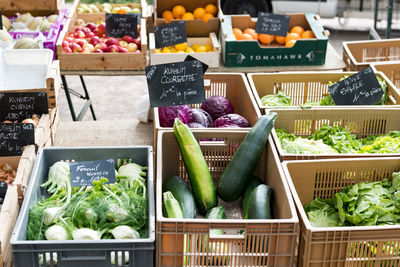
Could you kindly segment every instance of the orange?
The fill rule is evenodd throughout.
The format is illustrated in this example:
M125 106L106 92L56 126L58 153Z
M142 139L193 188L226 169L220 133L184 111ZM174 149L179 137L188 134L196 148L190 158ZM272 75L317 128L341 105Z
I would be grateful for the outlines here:
M126 14L128 13L124 10L121 9L117 11L116 14Z
M246 33L242 34L238 40L253 40L252 36L249 34Z
M300 35L299 35L296 33L289 33L286 37L286 43L287 43L292 40L296 40L300 39Z
M306 39L315 38L315 37L314 33L310 30L307 30L303 32L301 36L302 39Z
M293 47L297 40L291 39L293 40L291 40L287 42L286 41L285 47Z
M190 12L186 12L182 17L183 20L194 20L194 15Z
M300 26L294 26L290 31L290 33L297 33L300 37L304 31L304 28Z
M239 40L240 40L240 39L243 34L243 32L238 28L233 28L233 34L234 34L236 39Z
M250 28L246 28L244 31L245 34L247 34L251 35L253 40L258 40L258 35L255 31L255 29Z
M204 46L199 46L195 51L196 53L203 52L207 52L207 48Z
M205 12L208 13L212 14L214 17L217 13L217 8L216 6L212 4L208 4L205 8Z
M173 7L172 12L173 16L177 19L180 19L186 12L185 8L181 5L177 5Z
M202 17L203 21L207 23L211 18L214 18L214 15L210 13L206 13L203 17L203 19Z
M187 47L185 51L187 53L194 53L195 52L194 49L190 48L192 47Z
M265 34L259 34L258 37L259 37L259 41L263 44L271 44L274 40L275 39L273 35Z
M205 9L200 7L198 8L196 8L193 13L196 20L197 19L202 19L206 13Z
M185 43L178 44L174 45L174 48L179 51L180 50L184 51L185 49L186 51L187 45L186 41Z
M173 13L171 12L172 11L166 10L162 13L162 17L167 21L165 22L169 22L173 19L174 19Z
M161 53L171 53L171 51L169 47L164 47L163 49L162 47Z
M213 46L210 44L205 44L204 47L206 47L207 51L209 52L213 52Z
M278 44L285 45L286 41L286 37L284 36L275 36L275 39ZM288 32L287 35L289 34Z

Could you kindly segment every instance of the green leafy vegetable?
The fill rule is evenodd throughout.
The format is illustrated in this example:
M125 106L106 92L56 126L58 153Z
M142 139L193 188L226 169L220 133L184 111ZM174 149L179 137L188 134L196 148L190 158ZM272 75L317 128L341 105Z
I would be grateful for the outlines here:
M278 106L290 106L291 100L290 96L285 95L282 91L279 91L278 94L274 94L266 95L261 98L261 101L264 106L273 106L271 107Z

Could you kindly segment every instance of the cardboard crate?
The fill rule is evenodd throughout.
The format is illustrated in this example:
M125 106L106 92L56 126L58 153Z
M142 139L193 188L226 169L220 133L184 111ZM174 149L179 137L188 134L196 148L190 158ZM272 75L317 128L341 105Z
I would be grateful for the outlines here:
M369 40L361 41L343 42L343 60L346 65L346 69L350 71L359 71L367 67L371 64L380 62L385 61L396 61L400 60L400 39L388 39L384 40Z
M146 23L146 19L142 18L140 24L141 28L140 32L141 42L141 53L92 53L88 54L70 53L68 54L63 52L62 42L67 34L75 29L75 20L86 14L77 14L76 9L74 15L66 22L64 29L61 33L57 43L57 55L60 62L60 69L63 71L85 71L83 70L96 71L121 70L144 70L147 64L147 44ZM100 14L92 14L99 17L99 19L103 16ZM95 22L97 21L85 21L84 23Z
M238 28L242 30L249 27L254 29L257 21L256 17L252 19L249 15L242 15L222 16L221 23L220 39L222 46L222 57L224 62L227 67L245 67L268 66L291 66L314 65L324 65L327 48L329 32L325 31L320 23L317 15L310 13L304 14L290 14L290 20L289 29L297 25L301 26L306 30L312 30L317 38L309 39L299 39L292 48L276 45L263 45L257 41L253 40L247 41L237 41L233 33L233 28Z
M15 179L13 185L9 186L2 206L0 209L0 220L1 224L0 231L0 267L13 267L13 260L11 246L9 242L19 211L20 205L23 199L23 195L19 193L24 184L27 185L35 158L35 147L32 145L26 147L22 155L13 157L0 157L0 165L6 163L10 164L15 170L17 170Z
M283 73L251 73L247 74L251 88L258 106L260 110L269 109L285 109L296 110L296 112L301 112L302 108L300 106L304 104L308 101L314 101L318 102L324 97L329 95L329 81L334 82L338 81L345 76L351 76L357 72L285 72ZM400 92L382 72L376 72L377 77L378 77L385 81L387 85L388 101L388 105L357 105L357 108L362 109L370 109L387 107L389 108L394 106L392 105L400 105ZM272 94L276 94L280 91L291 97L291 106L273 107L266 106L262 104L261 98L266 95ZM319 106L317 107L311 107L311 109L335 109L339 107L356 107L354 106Z
M300 218L300 235L298 253L298 267L313 267L330 266L345 267L368 266L399 266L400 260L400 225L376 226L319 227L311 226L303 207L315 198L331 198L345 187L357 183L369 181L378 181L384 178L390 178L394 171L400 171L400 157L393 158L345 159L301 161L291 161L283 162L283 169Z
M187 12L193 12L196 8L200 7L204 7L208 4L212 4L216 6L219 12L219 0L198 0L194 1L188 0L154 0L154 26L160 26L168 23L162 17L163 11L168 10L172 11L173 7L176 5L181 5L185 8ZM217 12L217 15L206 23L201 19L189 20L185 20L188 37L201 37L208 36L212 32L218 34L220 29L220 23ZM176 22L181 20L174 19L169 22Z
M21 13L30 12L32 15L43 16L47 15L50 12L56 12L60 9L64 8L65 2L64 0L0 0L0 9L4 15L4 13Z
M230 203L226 203L219 199L219 205L225 206L228 219L220 220L210 220L200 216L195 219L181 219L165 218L162 213L162 182L171 175L178 175L187 181L188 177L173 130L158 132L158 147L161 148L157 154L156 206L157 224L156 247L157 266L161 267L170 266L213 266L213 264L221 266L268 266L272 267L285 266L290 267L294 266L297 239L298 221L277 154L273 148L271 138L265 149L254 174L272 188L274 198L271 202L273 214L273 219L261 220L250 219L246 220L242 219L241 204L240 200ZM239 131L233 132L228 130L194 129L193 133L197 140L205 138L224 138L223 142L200 141L200 146L215 184L249 131ZM220 236L210 236L210 229L223 229L225 233ZM196 240L203 243L203 247L208 248L213 245L227 248L214 250L202 249L200 245L196 245ZM239 234L240 230L244 230L245 234Z
M383 74L391 84L391 86L397 89L398 90L400 90L400 62L396 63L388 62L383 62L381 63L375 63L371 65L375 72L378 71L383 73Z
M365 158L378 157L387 157L400 156L400 153L392 154L289 154L284 152L274 129L283 129L289 133L293 133L298 136L307 137L311 135L323 125L338 126L344 127L359 138L363 138L372 135L382 135L391 131L400 130L400 108L386 108L368 109L346 108L338 108L336 109L310 109L293 112L292 110L276 109L270 109L269 112L277 112L277 117L271 134L279 156L281 161L288 160L301 160L322 159L345 158L353 158L360 157Z
M194 44L204 45L208 44L212 45L214 49L213 52L197 53L156 53L155 38L154 33L149 33L150 57L150 64L152 65L184 61L189 54L209 66L209 68L218 68L220 63L220 44L217 37L215 33L211 32L208 37L188 37L187 43L189 47Z

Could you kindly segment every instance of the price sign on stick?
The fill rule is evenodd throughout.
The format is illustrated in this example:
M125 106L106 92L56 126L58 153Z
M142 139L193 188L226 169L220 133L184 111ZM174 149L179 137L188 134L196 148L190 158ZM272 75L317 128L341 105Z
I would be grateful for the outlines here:
M106 36L109 37L121 38L126 35L128 35L136 39L138 35L138 30L137 25L138 21L137 14L132 13L128 14L122 14L106 13L105 16L106 32Z
M24 146L36 143L35 142L34 133L34 125L30 123L0 123L0 156L17 156L22 155L23 150Z
M181 21L174 23L170 23L160 26L154 28L155 42L156 48L160 48L168 46L173 46L173 45L182 43L187 42L187 38L186 27L185 21Z
M48 114L48 108L47 93L41 92L34 93L0 93L0 121L10 120L11 121L17 121L21 122L25 119L30 118L35 114L39 115L44 114Z
M267 34L286 37L289 28L290 16L286 15L282 15L263 12L259 12L258 15L255 32L263 34Z
M70 166L71 186L92 186L93 181L97 181L103 178L107 178L109 183L115 183L116 181L114 159L105 159L107 160L102 160L79 162L71 162Z

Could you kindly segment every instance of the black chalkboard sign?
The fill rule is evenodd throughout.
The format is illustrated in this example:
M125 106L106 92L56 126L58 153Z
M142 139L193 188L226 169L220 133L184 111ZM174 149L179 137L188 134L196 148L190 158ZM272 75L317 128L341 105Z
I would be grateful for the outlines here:
M43 92L38 92L34 93L0 93L0 121L9 120L14 122L16 121L20 122L25 119L30 118L35 114L40 116L42 114L48 114L48 108L47 93Z
M289 28L290 16L286 15L282 15L263 12L259 12L258 15L255 32L263 34L267 34L286 37Z
M162 48L164 47L182 43L187 42L187 38L186 25L184 20L174 23L170 23L160 26L154 28L155 42L156 48Z
M2 17L2 13L0 10L0 30L3 29Z
M22 155L23 150L24 146L36 143L35 142L34 137L34 125L30 123L0 123L0 156L17 156Z
M167 106L188 104L199 103L203 103L205 100L205 96L203 72L203 66L201 62L197 60L192 61L187 61L157 65L153 65L146 67L146 75L149 93L151 107Z
M371 67L365 69L341 81L336 83L329 86L329 91L336 105L371 105L375 104L380 101L384 93L379 82L376 77L376 76Z
M109 37L121 38L127 35L134 37L132 38L137 38L138 34L138 30L137 26L138 22L137 14L133 13L126 14L122 14L106 13L105 16L106 32L106 36Z
M93 181L97 181L103 178L107 178L109 183L115 183L116 181L115 168L115 164L113 159L107 159L105 160L100 160L80 162L72 162L68 165L70 165L70 169L71 185L75 187L86 186L91 186Z
M188 55L185 59L184 61L192 61L197 60L199 59L197 59L194 57L190 55ZM203 62L199 60L201 63L202 63L203 69L203 74L206 72L209 66Z

